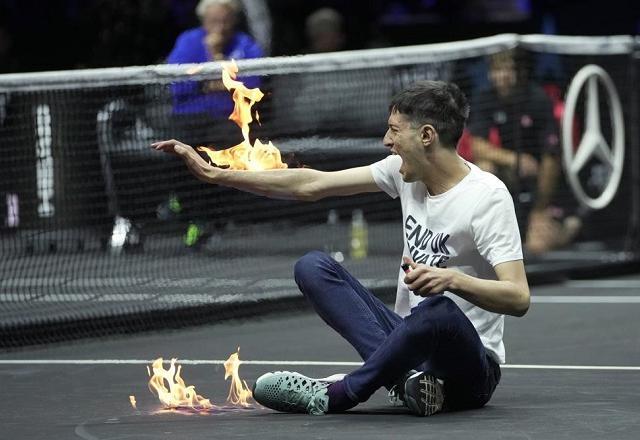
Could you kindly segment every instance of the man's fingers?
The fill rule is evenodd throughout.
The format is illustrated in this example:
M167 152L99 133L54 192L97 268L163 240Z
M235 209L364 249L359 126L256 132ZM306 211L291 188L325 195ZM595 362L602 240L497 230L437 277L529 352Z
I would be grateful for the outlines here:
M419 296L430 296L440 294L445 290L441 279L440 279L432 273L426 272L416 273L418 272L411 272L405 279L405 283L410 291ZM416 279L410 281L407 279L412 273Z
M424 272L412 271L405 278L405 283L410 290L415 291L419 290L431 281L429 274Z
M437 295L443 292L439 282L433 280L414 292L414 294L425 297L430 296Z
M161 141L151 143L150 147L156 150L175 155L181 158L191 173L200 180L211 183L208 174L213 168L190 146L174 139Z
M151 144L151 147L157 150L164 150L169 146L171 145L171 142L167 141L159 141L161 142L156 142Z
M174 139L162 141L155 142L150 144L151 147L158 151L163 151L169 153L174 153L182 155L188 152L189 146L181 142Z
M412 269L414 269L418 266L417 265L411 258L407 256L403 256L403 263L409 264Z
M408 286L414 283L420 278L421 274L414 270L412 270L405 274L404 283Z
M420 266L411 260L408 261L404 261L410 264L411 269L406 274L404 280L405 284L409 285L414 282L419 278L424 275L430 272L430 266L420 265ZM403 257L406 258L408 257Z
M171 140L156 141L158 142L151 143L151 146L156 147L162 147L179 142L174 139L169 139Z

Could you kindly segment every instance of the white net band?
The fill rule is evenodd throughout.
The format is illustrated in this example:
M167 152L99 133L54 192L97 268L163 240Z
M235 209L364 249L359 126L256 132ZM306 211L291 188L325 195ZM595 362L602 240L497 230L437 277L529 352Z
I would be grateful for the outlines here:
M583 54L612 55L631 53L636 43L632 36L592 37L581 37L504 34L466 41L388 48L286 57L275 57L237 61L241 71L247 75L279 75L297 73L342 71L367 68L379 68L418 64L428 62L446 62L487 55L511 48L521 47L532 50L575 55ZM221 67L219 61L200 64L160 65L12 74L0 75L0 91L32 91L108 87L112 85L134 85L173 81L186 78L195 80L220 78Z

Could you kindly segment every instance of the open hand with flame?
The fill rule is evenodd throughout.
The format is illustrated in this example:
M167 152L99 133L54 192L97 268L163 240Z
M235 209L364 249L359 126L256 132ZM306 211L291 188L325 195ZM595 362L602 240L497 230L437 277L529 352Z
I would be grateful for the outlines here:
M213 183L216 175L221 169L208 164L191 146L174 139L151 143L151 147L158 151L162 151L166 153L175 155L183 159L189 170L198 179L208 183Z
M154 143L150 146L158 150L177 155L184 159L191 172L199 179L210 183L214 183L210 177L218 172L220 168L226 168L234 170L246 170L255 171L288 168L287 164L283 162L279 149L270 142L262 143L258 138L252 143L250 139L250 125L255 119L259 121L259 116L253 106L262 99L264 95L259 88L249 89L237 79L238 67L234 61L227 63L223 63L222 80L224 87L232 93L232 98L235 104L233 112L229 117L242 131L243 141L232 147L217 150L211 147L199 146L196 150L205 153L213 166L209 165L190 146L173 139Z

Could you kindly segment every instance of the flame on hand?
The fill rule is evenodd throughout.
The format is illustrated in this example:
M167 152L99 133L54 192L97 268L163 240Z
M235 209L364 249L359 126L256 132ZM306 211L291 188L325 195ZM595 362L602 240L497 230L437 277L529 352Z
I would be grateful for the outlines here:
M151 392L156 394L164 407L170 409L183 408L187 408L199 411L206 410L214 407L209 400L196 393L194 386L187 386L181 376L181 366L176 366L176 358L172 359L168 370L163 369L163 358L158 358L152 364L153 375L151 377L148 385Z
M227 402L233 405L249 406L248 399L252 398L252 393L247 385L246 381L242 381L239 375L239 365L240 367L239 352L240 348L238 347L237 352L233 353L224 363L225 373L225 381L230 377L231 381L229 393L227 398Z
M206 153L212 163L219 167L240 170L247 170L254 171L281 168L287 168L286 164L282 162L280 150L271 143L264 144L257 139L252 147L249 136L250 132L249 124L253 122L252 109L255 103L260 101L264 97L264 93L259 88L249 89L241 82L237 80L238 66L233 60L229 63L223 63L222 80L224 85L229 91L233 91L232 96L235 105L229 119L235 122L241 129L243 136L243 142L233 147L219 151L208 147L200 146L196 150ZM254 110L256 118L259 123L259 114Z

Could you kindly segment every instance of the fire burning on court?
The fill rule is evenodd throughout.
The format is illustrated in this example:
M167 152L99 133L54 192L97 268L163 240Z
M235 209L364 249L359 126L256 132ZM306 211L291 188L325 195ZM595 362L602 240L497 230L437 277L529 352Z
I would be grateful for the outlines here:
M150 378L148 384L149 389L159 400L162 405L162 411L175 411L204 414L221 410L229 410L235 408L254 408L250 402L252 394L245 381L240 378L239 373L240 360L238 351L234 353L224 362L225 373L224 380L231 379L226 405L220 406L213 404L211 400L199 394L193 385L187 385L182 376L182 366L178 364L176 358L171 359L168 369L164 368L164 358L158 358L152 362L151 367L147 366L147 371ZM130 402L134 409L138 409L135 396L129 396Z
M207 399L197 393L194 386L187 386L181 376L181 366L176 364L176 358L171 359L170 366L167 370L164 369L163 362L163 358L158 358L152 364L153 375L151 375L148 385L151 392L157 395L164 408L169 409L190 409L196 411L201 411L213 408L213 404Z
M224 364L225 370L225 380L231 377L231 383L229 393L227 398L227 402L233 405L239 405L245 407L249 406L248 400L253 396L245 381L242 381L238 373L240 364L239 355L240 348L238 347L237 352L232 354Z

